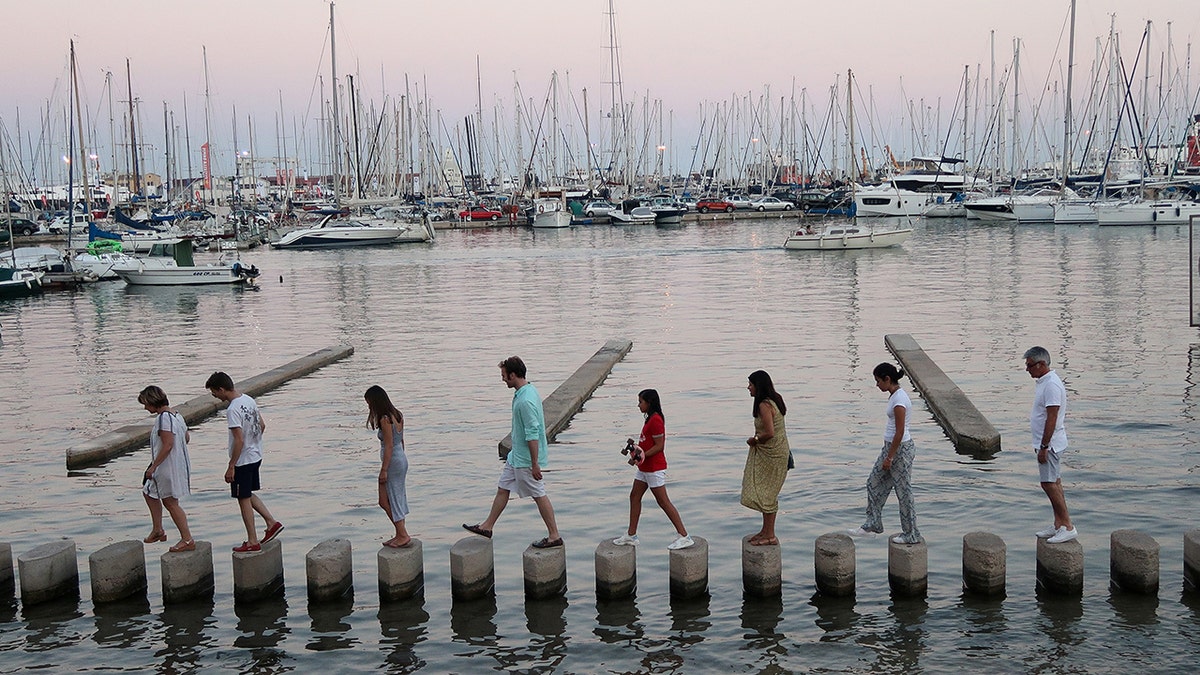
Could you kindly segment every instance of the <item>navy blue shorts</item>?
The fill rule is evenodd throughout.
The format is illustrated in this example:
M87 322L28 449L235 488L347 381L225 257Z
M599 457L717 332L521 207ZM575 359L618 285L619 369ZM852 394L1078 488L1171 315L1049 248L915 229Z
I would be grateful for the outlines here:
M250 498L254 491L260 490L259 470L261 461L245 465L235 466L234 471L234 479L230 485L231 491L231 497L238 499L243 499Z

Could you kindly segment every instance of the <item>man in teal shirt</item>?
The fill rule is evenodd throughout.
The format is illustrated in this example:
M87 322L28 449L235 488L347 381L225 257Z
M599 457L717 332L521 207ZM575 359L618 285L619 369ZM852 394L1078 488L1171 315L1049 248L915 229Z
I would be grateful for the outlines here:
M523 360L513 355L499 364L502 379L508 387L515 390L512 405L511 450L507 456L502 474L497 485L497 492L487 519L475 525L463 524L464 529L488 538L492 537L494 527L514 490L519 497L532 497L547 528L548 536L531 544L537 548L563 546L556 524L553 509L542 480L542 468L548 461L547 441L543 407L538 391L526 379L527 370Z

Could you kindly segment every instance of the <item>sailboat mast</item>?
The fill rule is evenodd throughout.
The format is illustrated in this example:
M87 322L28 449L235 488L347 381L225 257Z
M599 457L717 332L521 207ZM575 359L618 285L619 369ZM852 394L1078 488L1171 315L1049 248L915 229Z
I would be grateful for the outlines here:
M140 168L138 158L138 153L136 127L134 109L134 100L132 94L130 67L129 58L126 60L127 70L127 86L129 113L131 152L132 162L133 184L135 194L142 195Z
M334 3L330 1L330 38L331 60L332 92L333 140L331 150L331 157L333 161L333 200L336 205L338 201L340 174L340 152L338 148L340 140L340 127L337 80L335 34Z
M1070 11L1070 27L1068 61L1065 97L1065 115L1062 178L1065 191L1070 170L1071 152L1072 110L1072 93L1074 58L1075 34L1076 0L1071 0Z

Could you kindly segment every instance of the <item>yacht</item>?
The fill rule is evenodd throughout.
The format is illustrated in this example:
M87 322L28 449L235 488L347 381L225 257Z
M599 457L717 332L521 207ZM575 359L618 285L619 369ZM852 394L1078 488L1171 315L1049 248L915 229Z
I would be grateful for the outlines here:
M324 217L315 227L292 230L270 245L277 249L312 249L393 244L403 237L405 241L421 242L433 240L432 228L427 223L411 224L377 218L339 218L335 213Z

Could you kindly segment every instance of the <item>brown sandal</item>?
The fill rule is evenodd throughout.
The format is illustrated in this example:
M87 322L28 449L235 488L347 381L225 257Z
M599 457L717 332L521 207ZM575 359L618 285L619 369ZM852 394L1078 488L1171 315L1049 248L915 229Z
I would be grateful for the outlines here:
M192 551L196 550L196 547L194 539L189 539L185 541L181 541L175 545L169 547L169 552L179 552Z
M143 539L143 542L148 544L153 543L165 541L167 540L167 537L165 531L159 531L157 532L151 532L148 536Z

